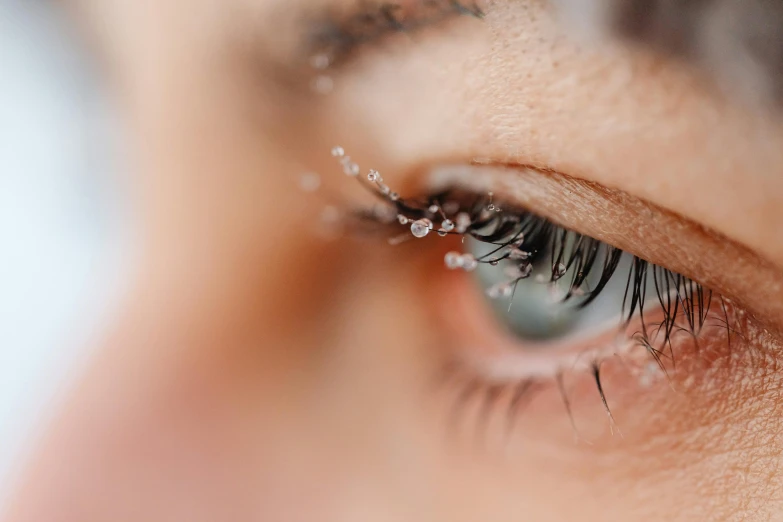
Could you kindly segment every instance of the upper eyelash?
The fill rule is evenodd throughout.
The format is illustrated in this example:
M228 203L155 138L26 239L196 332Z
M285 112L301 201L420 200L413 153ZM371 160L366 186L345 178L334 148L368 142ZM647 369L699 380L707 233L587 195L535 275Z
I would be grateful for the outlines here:
M577 266L564 299L583 298L580 306L587 306L603 291L605 283L616 273L620 256L626 253L622 250L599 240L558 225L525 209L510 207L498 208L491 192L485 195L452 189L439 192L420 199L403 198L387 186L378 171L370 169L366 177L359 176L360 168L340 146L332 148L331 155L339 160L346 175L357 179L362 186L383 202L381 206L359 209L352 214L360 222L390 225L396 221L403 225L427 223L432 230L432 219L443 218L438 235L468 235L478 241L495 245L495 250L478 258L470 257L475 262L497 264L501 259L509 258L509 249L527 245L533 246L529 255L520 259L520 263L532 264L541 253L549 253L552 259L550 281L561 279L568 271L567 266ZM717 300L721 305L722 318L718 319L719 326L725 330L727 346L731 347L731 335L739 333L730 324L729 303L721 296L714 297L713 292L692 279L633 255L621 311L623 329L627 327L638 313L641 331L631 337L644 347L665 376L669 376L662 357L667 357L674 367L674 349L672 338L676 333L685 332L695 340L705 327L708 315ZM511 388L512 398L508 408L507 422L510 427L521 403L527 401L543 387L541 377L529 377L515 383L486 383L474 375L469 377L458 397L455 407L460 407L476 392L484 391L482 417L486 416L503 389ZM646 291L648 278L652 279L663 319L653 331L653 324L645 320ZM602 383L601 360L593 359L590 372L611 426L616 427ZM575 431L569 398L562 383L564 368L553 376ZM586 292L576 292L596 266L601 270L598 285ZM452 218L458 221L460 213L468 213L469 225L455 230ZM446 366L444 377L458 373L450 364ZM414 237L411 230L406 234L393 239ZM598 251L603 251L603 263L598 263ZM678 324L678 319L685 317L684 325ZM652 342L661 340L657 348ZM527 269L523 278L531 274Z
M429 207L436 204L443 217L447 219L461 212L470 212L471 226L463 233L479 241L496 245L497 249L476 260L482 263L492 263L508 258L508 247L516 245L521 232L524 236L523 244L531 256L519 262L532 264L549 254L551 261L550 281L557 281L567 274L570 267L575 267L564 300L581 298L580 307L588 306L603 290L618 269L620 257L624 251L592 237L567 229L524 209L497 208L491 194L466 196L456 191L447 191L432 195L419 202L404 199L390 200L398 214L412 218L433 217ZM720 303L722 316L719 326L725 328L727 344L730 348L732 332L726 300L721 295L715 299L712 291L687 277L633 255L622 306L623 329L637 316L642 330L632 337L649 353L664 375L669 376L663 358L674 364L674 348L671 337L684 330L695 339L706 325L709 312L716 301ZM491 409L504 390L510 389L511 396L506 417L507 430L511 429L523 402L529 402L544 384L540 378L530 377L514 383L487 383L473 375L463 384L454 404L456 416L474 393L482 394L478 426L484 425ZM602 380L600 360L594 360L590 366L590 374L612 430L619 430L609 405ZM645 320L646 291L648 279L652 277L662 319L657 327ZM573 417L570 400L563 384L563 369L553 376L575 433L580 436ZM573 291L584 283L594 269L600 270L599 284L580 295ZM385 222L384 215L374 212L359 212L362 219ZM443 211L448 202L462 202L450 212ZM455 369L446 367L447 374ZM559 264L569 267L563 271Z
M396 214L410 220L442 218L452 220L460 213L468 213L471 224L463 233L481 242L497 246L491 252L477 259L479 263L495 264L504 260L508 262L511 250L520 240L529 257L518 261L520 267L535 264L548 255L552 259L549 282L557 281L572 273L563 301L579 299L578 306L587 307L604 290L607 282L616 274L621 256L627 252L602 241L560 226L525 209L497 205L493 200L493 195L467 194L458 190L442 191L419 200L395 197L391 199L382 191L378 192L370 186L371 190L392 205ZM710 312L718 302L723 317L720 326L725 328L730 343L729 313L726 300L692 279L633 255L621 311L624 328L637 317L641 329L634 337L663 369L662 356L674 360L672 336L683 331L695 337L704 329ZM649 298L659 301L661 320L657 325L644 319ZM375 210L362 209L355 214L363 220L388 223L390 217ZM599 283L592 289L582 288L596 269ZM647 296L647 286L651 280L656 295ZM441 235L454 234L459 232L441 230ZM437 213L430 212L433 205L439 209Z
M315 25L308 39L309 50L310 54L328 54L330 65L335 65L345 61L360 46L375 42L395 33L411 33L446 21L450 19L465 16L479 19L484 17L484 12L476 2L468 2L457 0L422 0L411 8L412 12L402 15L403 7L399 4L388 2L363 4L357 12L346 17L333 15L326 16L323 21Z

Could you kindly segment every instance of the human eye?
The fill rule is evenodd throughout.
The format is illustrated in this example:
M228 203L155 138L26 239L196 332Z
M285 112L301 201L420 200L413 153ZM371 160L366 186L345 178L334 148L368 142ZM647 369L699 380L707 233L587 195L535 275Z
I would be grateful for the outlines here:
M627 250L566 225L568 212L546 217L515 201L508 183L526 184L529 194L547 183L566 200L574 200L564 194L581 182L556 173L482 165L437 167L430 172L422 195L410 197L394 192L378 170L363 171L340 146L332 150L345 172L384 203L356 210L351 216L364 227L374 222L391 247L437 251L441 259L420 269L432 271L428 278L434 293L426 294L438 323L443 327L443 364L452 374L458 403L482 402L482 412L473 421L488 424L489 408L500 415L506 428L515 424L522 405L539 394L557 395L577 435L582 436L572 405L585 401L587 382L609 422L603 428L618 429L612 405L627 405L626 398L659 386L676 390L683 386L714 386L719 372L727 379L748 370L737 359L738 353L751 356L759 346L775 342L762 320L748 311L753 302L716 291L691 269L687 276L666 266L668 256L652 253L660 262L646 256L658 249L640 221L630 218L626 226L639 227L640 235L625 243ZM655 218L656 210L648 208L646 219L664 227L688 228L680 217ZM686 234L683 241L693 241L698 247L713 248L725 239L712 242ZM744 263L742 251L724 252L740 264ZM604 223L602 235L612 237L607 231L624 227ZM656 233L663 237L676 233L661 227ZM602 431L590 420L593 438ZM720 279L706 277L712 284L721 285ZM527 206L536 206L537 198L533 195ZM628 196L609 192L614 199ZM646 243L635 247L636 240Z

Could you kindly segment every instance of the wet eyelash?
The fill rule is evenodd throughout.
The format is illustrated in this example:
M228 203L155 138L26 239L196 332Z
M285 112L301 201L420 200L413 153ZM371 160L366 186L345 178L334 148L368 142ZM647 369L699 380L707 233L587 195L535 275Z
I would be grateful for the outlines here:
M358 47L379 41L393 34L401 33L410 34L431 26L459 17L484 18L484 12L475 1L470 2L458 0L422 0L406 7L392 2L367 2L361 5L359 11L346 17L333 14L326 15L323 21L313 26L317 28L309 37L310 54L323 57L324 64L335 65L347 60Z
M404 233L391 237L388 242L395 244L434 233L440 236L464 236L493 246L492 251L479 257L449 251L444 260L447 268L472 271L480 264L498 265L501 261L513 264L516 269L507 281L498 286L495 297L511 296L518 282L531 276L534 265L538 267L543 260L550 259L549 277L539 282L566 282L562 302L571 301L581 308L589 306L604 290L607 284L617 273L624 251L592 237L564 228L527 210L497 204L493 194L473 194L458 190L447 190L420 199L402 198L385 184L379 172L372 170L364 177L359 175L359 167L338 146L332 153L341 161L345 174L356 178L385 204L355 211L354 216L360 223L393 224L409 227ZM634 337L663 369L662 356L674 360L672 336L685 332L696 338L705 327L710 310L719 305L724 322L720 325L729 330L729 315L726 301L696 281L634 255L627 276L621 313L624 328L637 318L641 329ZM657 300L662 318L656 325L644 319L651 300ZM598 280L592 288L587 283ZM648 296L648 288L655 294ZM434 223L440 221L437 230Z
M346 175L354 178L381 201L379 205L356 210L351 214L356 225L406 226L407 231L389 238L389 244L395 244L430 235L468 237L492 247L489 253L476 257L471 253L448 252L443 260L447 268L474 271L479 264L499 265L501 261L513 264L515 271L497 297L513 295L517 282L531 276L534 265L550 259L543 283L567 282L562 301L571 301L583 308L589 306L604 290L620 266L620 259L626 252L602 241L558 225L525 209L506 206L496 201L492 193L478 194L456 189L445 190L422 198L403 198L387 186L378 171L372 170L360 177L360 167L339 147L335 147L331 154L339 160ZM725 330L728 347L735 331L730 325L730 306L726 300L692 279L633 255L628 271L621 313L623 329L637 318L641 329L631 337L647 351L663 374L668 376L664 359L674 365L673 336L683 333L696 340L707 324L708 316L716 306L721 310L710 318ZM504 388L511 391L507 423L512 426L514 415L542 388L543 380L535 376L512 384L483 384L476 377L470 377L456 400L463 404L483 390L482 411L490 409ZM616 428L601 379L601 360L594 360L590 367L590 372L611 426ZM656 310L663 317L657 324L645 319L646 307L650 302L647 294L649 281L655 295L649 296L660 305ZM569 416L573 422L569 398L562 383L563 373L561 369L554 377ZM591 288L587 282L598 280Z

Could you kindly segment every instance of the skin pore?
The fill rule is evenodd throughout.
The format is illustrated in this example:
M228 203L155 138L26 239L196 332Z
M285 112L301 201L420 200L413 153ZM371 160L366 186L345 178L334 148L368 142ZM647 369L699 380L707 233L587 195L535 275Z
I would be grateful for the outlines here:
M71 7L100 60L125 119L134 164L129 182L141 227L140 259L123 308L60 408L26 473L6 520L489 520L782 520L779 349L783 204L783 132L777 110L759 111L723 94L706 75L683 63L612 42L581 43L543 1L491 1L482 20L464 17L408 34L393 34L326 72L335 84L331 94L314 94L302 44L307 20L344 1L208 0L176 2L81 1ZM426 190L427 174L436 165L482 163L533 169L532 186L553 186L539 199L521 201L560 222L632 251L705 283L734 302L746 328L728 348L723 341L680 344L677 370L648 389L637 387L617 359L607 363L604 386L619 433L614 434L589 374L566 375L571 417L552 382L521 411L509 435L501 407L486 416L480 392L463 392L477 377L467 369L440 380L435 377L453 349L466 349L484 327L440 320L458 284L438 275L443 252L418 242L390 249L384 241L317 241L311 236L321 205L297 190L297 175L312 169L321 173L325 192L355 195L328 150L340 144L365 168L379 168L390 186L406 195ZM629 195L612 199L572 190L562 199L551 196L567 186L552 171ZM622 230L638 211L635 201L646 202L660 226L646 236ZM593 215L580 222L580 204Z

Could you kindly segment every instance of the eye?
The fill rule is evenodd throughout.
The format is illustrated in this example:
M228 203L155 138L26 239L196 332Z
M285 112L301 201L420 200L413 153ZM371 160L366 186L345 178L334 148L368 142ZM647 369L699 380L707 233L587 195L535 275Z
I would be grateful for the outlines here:
M601 375L606 361L622 360L620 366L642 384L654 376L666 378L678 359L697 354L707 346L716 353L725 354L738 321L732 303L695 280L629 253L609 243L554 222L497 194L476 187L433 183L432 191L419 197L404 197L392 191L379 172L372 170L366 174L338 147L332 153L339 158L343 171L382 201L381 206L358 210L355 216L362 222L378 223L391 244L415 241L419 247L441 252L437 270L444 275L435 302L446 322L451 356L462 371L473 375L471 382L485 382L494 401L498 386L510 386L528 390L531 382L557 385L567 405L571 404L562 383L565 376L585 376L594 383L604 407L610 412ZM510 404L517 404L516 394L511 392Z

